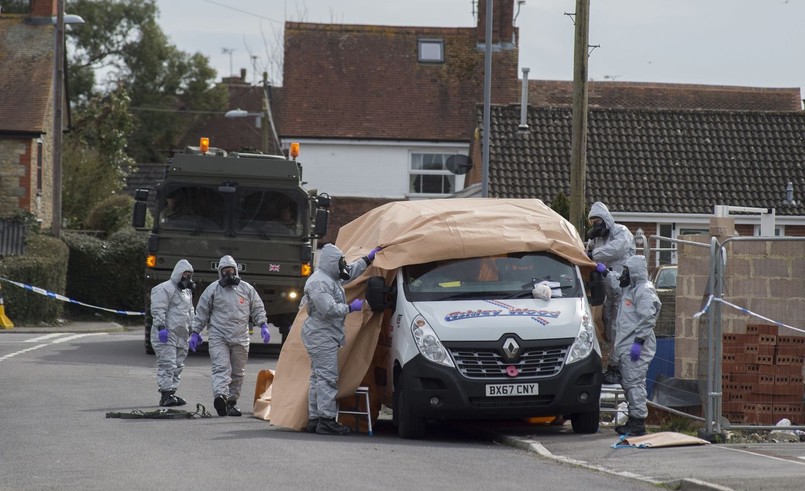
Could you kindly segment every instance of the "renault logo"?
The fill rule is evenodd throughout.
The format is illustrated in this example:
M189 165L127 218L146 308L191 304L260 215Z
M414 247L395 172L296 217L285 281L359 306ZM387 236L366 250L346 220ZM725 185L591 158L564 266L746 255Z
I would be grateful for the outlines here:
M519 352L520 347L517 343L514 338L507 338L503 344L503 352L507 359L512 359L516 357Z

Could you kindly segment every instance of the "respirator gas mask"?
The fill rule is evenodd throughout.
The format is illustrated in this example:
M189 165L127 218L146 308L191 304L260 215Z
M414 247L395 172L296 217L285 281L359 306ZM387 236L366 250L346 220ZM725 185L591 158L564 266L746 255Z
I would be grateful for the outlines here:
M184 277L184 275L180 281L179 281L178 285L179 289L183 290L187 289L194 290L195 288L195 282L190 278L192 277Z
M351 276L350 272L350 268L347 264L345 258L342 256L339 260L338 266L339 272L339 278L343 280L349 280Z
M222 278L219 281L220 285L225 287L228 286L237 286L240 282L240 277L236 276L235 272L229 272L222 274Z
M629 269L625 267L624 267L619 279L619 285L621 288L625 288L629 286L630 284L630 276Z
M587 232L586 236L588 240L593 239L599 237L608 237L609 230L602 218L595 217L591 221L592 226Z

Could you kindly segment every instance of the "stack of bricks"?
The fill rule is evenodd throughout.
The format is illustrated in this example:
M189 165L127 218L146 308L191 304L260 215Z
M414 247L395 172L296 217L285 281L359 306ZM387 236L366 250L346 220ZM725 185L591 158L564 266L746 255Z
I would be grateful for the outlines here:
M722 354L722 415L731 422L761 425L774 425L783 418L787 418L794 424L805 424L803 404L805 397L805 386L803 382L803 359L805 355L805 336L779 335L777 325L748 324L746 334L731 333L723 335Z

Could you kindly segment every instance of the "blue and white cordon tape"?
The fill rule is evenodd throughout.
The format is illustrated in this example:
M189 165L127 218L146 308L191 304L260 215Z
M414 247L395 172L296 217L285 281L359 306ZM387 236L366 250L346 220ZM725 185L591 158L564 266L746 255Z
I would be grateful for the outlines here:
M773 320L753 312L745 308L741 307L719 298L710 295L704 308L699 312L694 315L694 319L698 319L708 311L713 301L719 302L751 316L758 318L781 327L793 330L798 332L805 333L805 330L782 323Z
M84 303L56 293L34 286L21 283L0 277L0 281L6 282L30 291L52 298L77 305L122 315L133 316L145 316L144 312L129 311L112 309L107 308Z

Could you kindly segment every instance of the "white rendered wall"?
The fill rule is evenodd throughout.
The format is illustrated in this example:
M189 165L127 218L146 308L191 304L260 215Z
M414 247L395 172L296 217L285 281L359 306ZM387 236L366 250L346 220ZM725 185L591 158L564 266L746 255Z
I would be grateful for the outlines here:
M303 179L308 189L317 189L319 193L325 192L333 196L346 196L403 199L409 196L409 170L411 153L458 153L467 155L469 144L416 142L353 140L342 141L298 139L300 146L300 154L297 160L303 165ZM463 188L464 176L456 176L456 191ZM283 147L287 149L291 140L282 140Z

